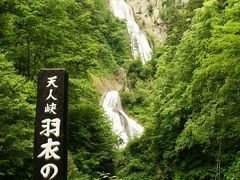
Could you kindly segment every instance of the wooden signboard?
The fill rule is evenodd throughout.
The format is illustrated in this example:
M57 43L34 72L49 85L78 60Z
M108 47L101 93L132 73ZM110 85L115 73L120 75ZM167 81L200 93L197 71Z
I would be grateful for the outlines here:
M62 69L48 69L40 71L38 79L38 84L36 116L35 130L34 145L34 174L33 179L36 180L67 180L67 105L68 83L68 74Z

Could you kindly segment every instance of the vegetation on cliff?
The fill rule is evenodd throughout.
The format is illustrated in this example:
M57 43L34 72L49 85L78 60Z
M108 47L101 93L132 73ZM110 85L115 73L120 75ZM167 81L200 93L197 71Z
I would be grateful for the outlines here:
M191 0L186 4L175 4L175 0L163 0L164 8L159 13L167 28L167 36L165 44L154 48L154 58L143 66L139 60L128 61L131 59L128 40L124 24L113 17L105 0L0 0L0 153L0 179L32 179L33 149L33 136L36 96L36 79L38 71L43 68L53 68L58 67L65 68L70 75L69 90L69 162L68 179L124 179L128 180L177 179L240 179L240 150L238 144L240 140L240 90L238 84L240 84L240 48L240 0ZM117 73L118 66L124 67L126 72L126 82L121 94L124 106L127 111L145 125L145 132L142 137L131 141L125 149L120 151L116 149L116 137L112 133L110 126L99 104L100 94L94 84L92 77L112 76Z
M239 98L240 92L238 87L239 81L239 48L240 42L239 29L240 25L239 20L240 2L235 0L222 1L218 0L197 1L193 0L184 5L176 5L173 1L169 0L166 3L166 9L162 10L161 15L165 21L168 28L168 36L165 45L159 48L154 60L157 68L155 75L143 81L139 78L132 92L132 97L138 96L143 101L136 101L132 104L127 106L131 113L136 114L138 108L139 118L147 116L150 121L144 136L139 140L132 142L124 152L124 156L120 158L118 174L124 179L221 179L239 179L239 148L238 143L240 139L239 115Z
M107 1L97 0L31 0L27 1L17 0L0 0L0 7L0 100L0 179L31 179L32 175L33 160L33 137L36 95L36 78L40 69L45 68L65 68L70 75L69 90L69 152L70 156L69 179L90 179L97 178L101 172L113 173L113 163L116 149L115 146L116 139L110 130L110 126L107 122L99 103L99 99L100 95L93 83L91 76L94 75L100 77L107 74L114 74L117 69L118 64L122 64L125 59L129 59L130 55L126 31L123 23L114 18L109 10Z

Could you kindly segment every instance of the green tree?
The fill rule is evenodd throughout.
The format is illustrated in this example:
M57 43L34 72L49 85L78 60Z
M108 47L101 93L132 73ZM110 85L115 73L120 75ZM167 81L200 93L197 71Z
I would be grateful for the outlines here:
M70 91L69 109L70 144L71 162L78 168L71 171L71 177L76 177L87 178L98 177L97 172L113 172L113 160L115 153L115 140L106 117L103 117L103 112L99 104L99 96L91 78L92 74L98 77L108 74L114 74L117 68L118 64L122 64L125 59L129 59L130 53L125 27L123 23L113 17L108 7L107 1L93 0L31 0L27 1L17 0L0 0L0 21L1 25L0 34L0 52L5 54L5 57L1 56L1 73L5 72L8 76L2 76L0 84L2 93L0 110L7 114L1 117L1 130L0 134L1 142L5 145L0 144L1 158L0 170L1 177L8 179L14 179L18 174L21 179L25 178L30 179L31 175L29 168L31 164L32 144L32 121L33 117L32 104L35 100L34 91L32 88L32 83L36 82L36 78L40 69L45 68L65 68L68 72L71 78L69 91ZM7 143L4 134L8 133L12 134L15 130L13 127L17 128L16 133ZM14 148L16 148L16 152L23 156L15 157L10 157L13 153ZM9 101L9 107L1 106ZM25 133L26 143L25 141L21 133ZM7 121L12 118L18 121ZM32 82L26 82L25 78ZM9 67L14 66L15 70ZM6 150L7 145L9 150Z
M218 179L222 178L229 179L237 179L239 176L239 150L238 146L239 138L239 89L237 85L239 82L239 15L239 1L233 0L224 1L214 0L204 1L203 7L199 8L202 4L202 2L191 1L183 7L180 7L171 1L167 1L167 8L161 12L169 15L165 16L168 30L168 37L162 53L159 53L159 57L156 57L157 69L152 86L146 86L149 90L148 98L150 103L145 104L144 111L150 118L151 123L145 130L147 135L148 141L144 142L145 136L137 142L143 151L142 156L138 155L136 150L132 153L132 147L128 147L130 154L124 154L123 163L119 173L123 177L131 179L135 174L139 175L145 173L152 176L147 169L148 163L142 166L145 159L144 155L153 161L154 166L151 166L155 179ZM134 166L140 162L140 170ZM140 145L148 146L147 150ZM194 8L198 8L193 12L191 12ZM171 22L177 19L172 25ZM182 26L186 21L186 25Z
M69 138L69 148L72 153L74 161L80 172L90 175L97 177L97 172L104 172L113 173L113 162L115 154L116 148L116 139L106 118L102 116L103 113L100 108L98 100L98 95L97 93L86 80L81 80L71 79L70 83L69 116L69 127L70 131Z
M33 84L28 82L22 77L16 74L12 63L6 61L4 55L0 53L0 110L1 114L0 119L0 176L1 179L29 179L32 174L32 165L33 143L33 129L34 109L31 101L33 92Z

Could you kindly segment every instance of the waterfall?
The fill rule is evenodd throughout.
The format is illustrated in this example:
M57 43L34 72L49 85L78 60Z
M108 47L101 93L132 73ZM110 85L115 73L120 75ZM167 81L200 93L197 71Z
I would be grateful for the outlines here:
M123 110L121 103L120 97L118 91L109 91L106 95L102 105L107 115L112 122L113 130L120 138L120 143L119 148L124 148L128 142L132 137L138 137L143 133L144 129L142 126L132 119L128 117L128 116ZM152 53L152 49L151 49L146 36L141 30L137 23L135 22L133 12L130 6L123 0L110 0L109 2L115 16L122 20L126 21L128 31L130 38L132 54L135 59L140 57L142 64L144 64L151 59Z
M102 105L105 111L108 116L112 121L113 131L118 135L120 139L120 143L119 148L124 148L128 142L129 139L133 137L140 136L143 132L144 130L142 126L135 121L128 117L126 113L123 111L120 98L118 91L109 91L106 95Z
M132 54L135 59L139 57L144 65L147 61L151 60L152 50L153 49L151 49L146 36L141 30L137 23L135 21L133 12L130 6L123 0L110 0L110 5L112 9L115 16L122 20L125 20L126 22L127 27L129 35L130 35L131 47Z

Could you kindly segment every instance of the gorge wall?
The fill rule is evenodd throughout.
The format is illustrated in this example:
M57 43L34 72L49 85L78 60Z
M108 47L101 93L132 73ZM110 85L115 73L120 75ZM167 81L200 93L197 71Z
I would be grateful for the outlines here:
M143 30L145 32L152 37L152 39L156 44L160 44L164 42L167 35L166 32L166 28L163 21L161 19L159 15L159 13L164 6L164 0L126 0L127 3L132 7L136 20L139 25ZM175 3L186 3L190 0L175 0Z
M126 1L132 8L137 21L140 26L145 32L153 37L155 43L160 44L158 43L163 43L166 37L165 28L164 24L160 17L159 16L159 12L161 8L163 8L162 0L126 0Z

